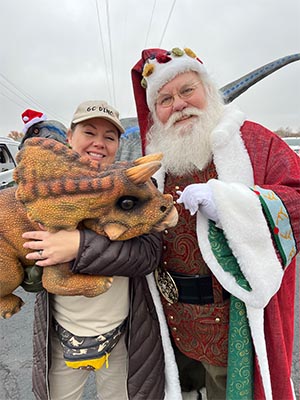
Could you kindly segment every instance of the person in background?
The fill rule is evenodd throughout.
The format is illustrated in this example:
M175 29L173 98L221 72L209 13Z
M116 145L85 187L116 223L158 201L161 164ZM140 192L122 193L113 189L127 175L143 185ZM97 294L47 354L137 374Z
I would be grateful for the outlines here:
M104 400L161 400L165 399L165 378L164 369L167 362L164 356L161 333L157 316L145 276L150 273L157 267L161 254L161 241L160 234L143 235L126 241L112 241L89 230L76 230L71 232L63 231L52 233L45 231L26 232L23 236L27 240L23 247L34 250L26 257L35 261L41 267L72 261L72 272L77 273L96 274L114 277L113 284L107 292L95 297L51 295L44 290L38 293L36 298L34 318L33 392L38 400L76 400L81 398L85 384L91 371L95 373L98 398ZM119 114L112 106L101 100L90 100L79 105L72 119L71 126L67 133L68 143L76 153L87 156L92 160L107 164L113 163L119 146L119 137L124 130L119 120ZM176 364L174 359L174 372L175 380L178 375ZM169 400L176 399L171 388Z
M154 48L143 50L141 57L132 69L132 82L141 134L143 154L163 152L162 168L155 174L160 190L172 194L177 201L179 221L176 227L166 230L163 235L163 252L160 265L155 275L174 348L183 392L198 391L205 385L208 400L252 398L258 399L291 400L294 396L291 374L294 322L295 278L295 261L300 245L300 169L299 158L277 135L257 123L247 120L245 115L232 104L225 105L216 85L208 74L203 63L190 48L166 50Z

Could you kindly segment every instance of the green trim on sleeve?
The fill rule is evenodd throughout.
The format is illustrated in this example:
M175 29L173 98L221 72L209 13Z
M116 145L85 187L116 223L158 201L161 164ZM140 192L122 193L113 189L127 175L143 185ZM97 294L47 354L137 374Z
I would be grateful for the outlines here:
M212 251L218 262L220 264L224 271L229 272L235 279L238 284L244 289L250 292L252 290L248 282L240 269L239 265L236 259L233 255L223 231L215 226L215 223L209 220L209 230L208 237Z
M264 189L257 185L250 189L252 189L258 196L264 212L271 228L271 233L283 261L283 266L285 267L290 264L292 259L296 254L296 244L288 212L282 201L273 190Z

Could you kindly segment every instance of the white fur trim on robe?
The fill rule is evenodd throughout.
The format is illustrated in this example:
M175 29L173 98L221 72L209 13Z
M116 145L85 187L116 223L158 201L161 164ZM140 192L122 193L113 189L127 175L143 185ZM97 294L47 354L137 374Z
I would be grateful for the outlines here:
M198 211L197 220L197 230L200 248L207 256L207 262L211 270L217 277L222 286L228 291L251 307L258 308L263 308L267 305L271 298L279 289L283 275L283 270L276 254L269 229L266 222L258 196L245 185L238 183L225 183L218 180L210 180L208 183L212 190L213 195L221 225L229 245L239 264L241 270L252 289L250 292L238 285L232 275L224 270L217 262L212 253L207 236L208 230L208 224L206 219Z
M174 353L171 343L168 328L159 294L154 278L153 273L146 276L149 288L151 293L158 317L159 321L165 360L165 396L164 400L182 400L181 390L179 380L179 375Z

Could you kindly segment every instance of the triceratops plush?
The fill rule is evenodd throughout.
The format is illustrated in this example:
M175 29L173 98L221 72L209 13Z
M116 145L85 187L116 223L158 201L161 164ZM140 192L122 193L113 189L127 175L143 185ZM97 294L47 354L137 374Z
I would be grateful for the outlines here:
M13 174L18 187L0 191L0 316L7 319L18 311L24 302L12 292L22 283L24 276L24 268L34 264L31 260L24 258L29 251L23 248L24 240L21 236L24 231L39 230L39 223L50 231L75 229L79 224L113 240L124 240L153 231L160 231L177 223L178 216L171 195L162 195L149 178L160 168L161 154L142 157L132 162L120 162L110 166L101 167L95 162L86 157L82 157L66 146L52 139L35 138L27 140L24 147L17 155L18 166ZM44 268L42 280L43 286L51 293L63 295L84 295L91 298L109 289L114 278L71 273L68 263Z

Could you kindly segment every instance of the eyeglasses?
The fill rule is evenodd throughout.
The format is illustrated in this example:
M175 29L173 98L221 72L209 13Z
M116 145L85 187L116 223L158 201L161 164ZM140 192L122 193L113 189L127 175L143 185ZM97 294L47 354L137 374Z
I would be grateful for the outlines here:
M156 101L156 105L165 108L172 106L174 102L176 94L179 98L180 98L185 100L191 97L192 97L201 81L199 81L192 84L187 84L181 87L179 91L177 93L171 94L163 94L159 95Z

